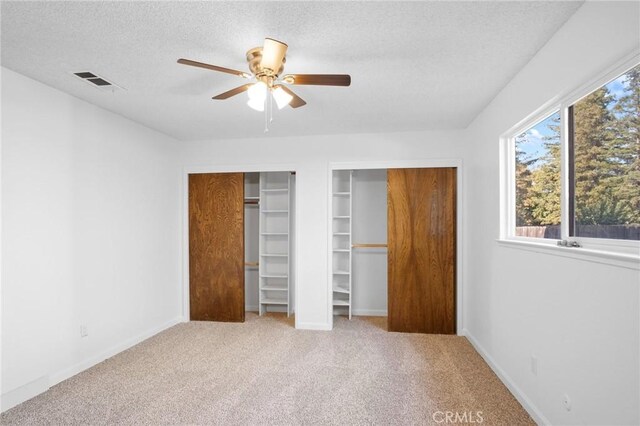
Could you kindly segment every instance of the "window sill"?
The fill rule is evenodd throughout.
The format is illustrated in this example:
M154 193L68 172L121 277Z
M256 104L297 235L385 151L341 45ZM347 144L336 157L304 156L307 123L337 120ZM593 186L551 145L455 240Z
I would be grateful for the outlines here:
M637 270L640 270L640 255L636 255L624 253L618 253L609 251L597 250L585 248L563 247L555 245L555 239L553 244L528 241L505 239L497 239L497 243L501 246L530 251L552 255L571 258Z

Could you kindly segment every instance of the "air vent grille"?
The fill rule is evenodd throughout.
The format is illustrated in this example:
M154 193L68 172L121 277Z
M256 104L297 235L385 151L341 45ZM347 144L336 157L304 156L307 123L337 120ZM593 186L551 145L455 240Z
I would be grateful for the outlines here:
M77 73L73 73L77 76L84 79L92 78L96 78L97 76L92 73L88 72L79 72Z
M88 79L88 81L98 86L104 86L111 85L111 83L103 79L98 77L99 78L92 78Z
M98 75L95 73L87 71L82 71L80 72L73 72L72 74L94 87L101 89L106 89L110 91L114 91L118 89L123 89L119 86Z

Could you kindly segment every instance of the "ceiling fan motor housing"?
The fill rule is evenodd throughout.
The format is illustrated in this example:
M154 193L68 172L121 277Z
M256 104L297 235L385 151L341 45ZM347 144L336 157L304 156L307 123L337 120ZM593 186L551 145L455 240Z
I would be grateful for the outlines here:
M267 68L263 68L262 63L262 53L263 47L256 47L248 51L246 55L247 60L251 73L255 75L257 79L261 80L268 79L274 80L280 75L281 75L284 69L284 65L286 61L286 57L283 57L281 65L278 70L274 70Z

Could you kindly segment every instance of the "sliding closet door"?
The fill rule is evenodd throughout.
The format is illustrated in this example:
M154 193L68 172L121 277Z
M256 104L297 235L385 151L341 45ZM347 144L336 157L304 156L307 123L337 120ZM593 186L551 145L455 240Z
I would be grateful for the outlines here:
M213 174L189 174L189 263L190 285L190 320L243 322L245 313L244 280L244 177L242 173L217 173Z
M450 334L456 334L455 324L456 206L456 168L431 168L427 169L388 169L388 331Z

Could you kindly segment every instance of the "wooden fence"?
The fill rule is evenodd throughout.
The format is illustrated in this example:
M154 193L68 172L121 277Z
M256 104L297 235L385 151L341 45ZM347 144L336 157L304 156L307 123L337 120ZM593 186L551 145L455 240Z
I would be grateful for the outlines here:
M640 225L576 225L576 236L581 237L632 240L640 240ZM524 226L516 227L516 235L519 236L556 239L561 238L559 225L552 225L548 226Z

